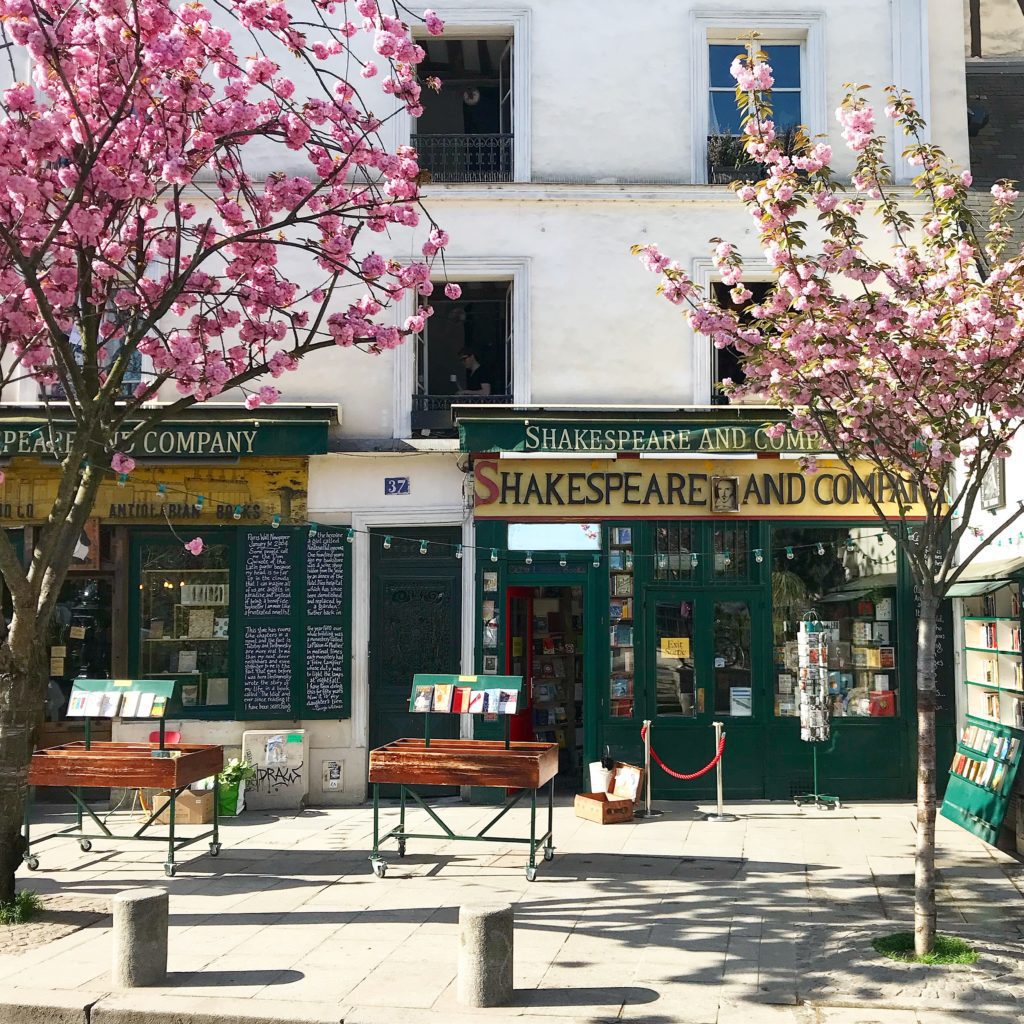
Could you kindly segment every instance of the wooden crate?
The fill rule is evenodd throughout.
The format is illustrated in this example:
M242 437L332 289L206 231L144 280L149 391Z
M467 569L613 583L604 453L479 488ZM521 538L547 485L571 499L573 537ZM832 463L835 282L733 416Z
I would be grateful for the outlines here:
M607 793L584 793L575 795L574 808L577 817L603 824L617 823L632 821L634 816L634 804L632 799L613 796Z
M521 789L537 789L554 777L558 768L558 748L556 744L514 741L507 749L503 741L432 739L428 748L422 738L402 738L371 751L369 762L369 782L374 783L400 783L410 785L428 785L502 787Z
M180 757L154 758L151 752L158 744L115 742L94 742L88 750L82 741L36 751L31 757L28 784L36 786L103 787L177 789L219 773L224 765L223 747L203 744L167 744L166 750L181 751Z

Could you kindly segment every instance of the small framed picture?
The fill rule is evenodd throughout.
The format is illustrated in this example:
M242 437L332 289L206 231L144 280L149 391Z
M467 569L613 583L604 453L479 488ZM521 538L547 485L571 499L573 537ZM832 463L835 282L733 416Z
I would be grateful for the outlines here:
M482 575L482 588L484 593L496 593L498 588L498 573L494 571L485 571Z
M1005 465L1003 459L994 458L991 462L981 481L979 496L981 508L985 510L997 510L1005 506Z
M739 481L737 477L727 476L711 476L711 512L716 513L730 513L739 511Z
M498 674L498 655L484 655L483 660L483 674Z

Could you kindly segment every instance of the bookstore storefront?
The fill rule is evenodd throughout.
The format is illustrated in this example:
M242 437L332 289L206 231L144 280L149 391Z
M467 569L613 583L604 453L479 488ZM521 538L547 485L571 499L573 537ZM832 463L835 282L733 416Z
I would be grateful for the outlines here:
M306 512L309 455L324 453L335 410L293 409L244 417L222 410L204 410L204 418L169 421L142 435L132 453L138 466L128 478L105 481L83 534L49 629L50 682L42 744L61 742L81 729L67 714L68 697L75 677L174 679L177 683L168 716L190 741L206 742L216 723L265 718L342 717L346 712L344 643L348 606L335 548L344 543L332 534L309 537ZM51 505L60 472L46 453L48 446L60 451L62 425L45 426L26 418L0 424L7 462L0 497L2 524L22 527L25 550L31 550L33 531ZM149 731L146 723L100 722L95 735L130 739ZM184 549L196 537L204 542L198 555Z
M914 592L894 541L878 526L869 491L888 512L895 509L892 488L905 484L864 471L856 476L825 456L808 472L796 456L813 452L807 437L791 430L774 439L764 429L774 410L730 409L598 421L587 414L466 410L459 417L462 448L472 456L479 612L477 671L525 675L528 706L517 715L516 736L558 742L562 783L584 787L586 765L608 749L616 759L637 763L641 755L640 726L649 718L656 750L678 772L693 772L712 757L714 721L724 721L727 735L725 791L734 798L786 798L810 789L811 748L800 740L797 650L799 623L810 616L823 622L827 633L832 737L818 752L822 787L845 798L904 798L914 791ZM714 777L681 783L656 770L653 793L664 798L704 798L713 791ZM951 629L943 623L940 689L952 695Z

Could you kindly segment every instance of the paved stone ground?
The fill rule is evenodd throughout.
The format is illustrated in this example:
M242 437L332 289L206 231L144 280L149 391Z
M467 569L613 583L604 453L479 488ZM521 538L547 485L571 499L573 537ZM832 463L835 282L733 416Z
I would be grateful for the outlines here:
M176 878L163 877L161 847L97 843L89 854L65 839L38 847L41 869L20 878L27 888L97 900L138 885L165 884L171 893L170 977L166 988L109 994L110 923L104 920L32 950L0 953L0 1021L61 1020L97 1024L142 1020L301 1021L355 1024L504 1021L586 1024L620 1020L662 1024L1023 1024L1024 874L1018 863L940 818L940 928L975 940L983 955L976 968L934 968L893 963L874 956L869 939L910 927L914 815L908 803L861 804L830 813L756 802L732 807L741 820L726 824L704 822L693 804L664 804L665 817L606 827L576 819L567 803L556 807L556 856L530 885L523 875L523 847L413 840L403 861L390 852L387 878L375 879L368 866L372 819L369 808L318 810L282 817L250 813L223 828L223 854L213 860L202 845L182 852ZM499 898L516 904L515 1005L481 1012L461 1008L454 997L458 906L468 900ZM458 832L480 827L491 815L487 808L447 803L444 813ZM32 1008L44 1004L65 1006L67 1015L43 1017ZM510 813L512 834L524 834L526 811ZM65 820L50 812L48 828Z

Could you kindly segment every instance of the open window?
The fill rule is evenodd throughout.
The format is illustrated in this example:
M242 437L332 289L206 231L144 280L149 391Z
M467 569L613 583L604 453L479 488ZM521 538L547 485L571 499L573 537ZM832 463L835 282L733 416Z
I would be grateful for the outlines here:
M422 81L434 75L444 83L439 93L425 88L422 95L423 114L415 121L411 142L418 151L420 164L434 182L512 181L514 172L513 147L513 42L511 36L471 39L434 38L419 41L428 54L417 70Z
M712 390L711 403L717 405L730 405L730 398L722 390L723 382L729 380L741 385L745 380L742 358L733 346L718 349L708 342L711 346L712 360ZM722 282L718 281L710 283L715 301L722 307L739 310L741 320L751 319L745 311L764 302L775 286L770 282L745 282L747 289L751 291L752 297L740 306L733 301L730 292L730 287Z
M434 311L416 341L415 394L412 405L412 427L414 432L441 433L452 432L451 403L497 403L510 401L512 390L513 321L512 312L513 282L509 280L463 282L461 297L453 300L441 295L429 299Z
M712 184L726 184L733 181L758 180L767 175L764 166L751 161L744 151L740 139L744 114L737 106L735 92L736 84L729 69L735 57L750 50L750 41L732 41L710 41L707 48L708 83L707 181ZM771 98L776 129L784 147L804 120L801 100L802 78L802 44L795 42L775 43L759 40L755 47L766 54L771 65L774 81Z

